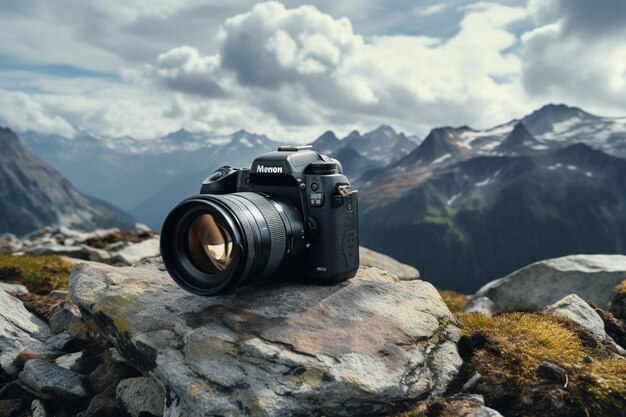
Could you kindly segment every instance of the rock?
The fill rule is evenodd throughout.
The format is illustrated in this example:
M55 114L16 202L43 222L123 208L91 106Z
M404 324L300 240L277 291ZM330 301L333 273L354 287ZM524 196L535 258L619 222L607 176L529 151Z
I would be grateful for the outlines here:
M28 294L29 292L27 288L23 285L19 284L12 284L4 282L0 282L0 289L5 291L14 295L19 295Z
M57 299L61 298L65 298L68 296L68 292L67 291L59 290L52 290L48 295L49 298Z
M615 287L613 295L609 304L609 311L616 317L622 320L626 320L626 280L625 280Z
M614 287L623 280L626 275L626 256L620 255L572 255L564 257L540 261L527 266L503 278L490 282L484 286L475 294L474 298L487 297L494 301L496 308L500 311L538 311L570 294L576 294L586 300L590 300L600 307L606 309L613 294Z
M536 375L541 378L556 382L564 385L567 381L567 372L562 368L553 363L544 361L539 364L536 370Z
M44 404L41 400L37 399L36 399L32 401L31 405L31 409L32 417L48 417L48 413Z
M595 309L575 294L572 294L547 307L544 311L566 317L592 333L601 340L608 341L619 355L626 357L626 350L613 340L606 331L605 326L605 322Z
M419 271L415 268L409 265L404 264L388 256L364 247L359 247L359 251L360 265L374 267L388 272L396 276L402 280L408 280L419 279L420 277Z
M95 392L109 395L111 397L115 397L118 384L124 379L141 376L141 374L126 361L119 361L112 355L110 351L105 351L102 356L102 361L90 374L88 379L90 385ZM163 407L161 405L161 412Z
M19 372L19 366L15 363L19 354L26 351L31 353L47 355L56 353L56 351L45 345L42 341L48 338L51 334L49 327L45 322L28 311L24 306L21 301L1 290L0 291L0 365L3 371L12 376L16 376Z
M44 227L29 233L21 237L25 241L40 240L51 236L53 230L51 227L47 226L45 227Z
M462 387L462 391L466 392L470 392L476 385L482 377L483 376L479 373L474 373L474 375L468 380L464 383Z
M442 417L503 417L499 412L491 408L485 406L483 396L474 394L456 394L445 398L438 398L421 403L417 407L406 414L410 416L421 417L433 416Z
M95 325L129 362L159 381L168 394L168 414L180 409L183 415L218 415L231 416L252 413L258 415L356 415L388 412L401 404L444 392L450 381L457 375L461 362L456 347L459 331L451 314L433 286L420 280L400 281L374 268L362 267L354 279L332 286L299 285L291 283L266 283L236 289L232 294L214 297L198 297L181 290L164 271L146 267L122 268L87 263L75 266L70 282L70 299L80 307L84 319Z
M8 399L6 400L0 400L0 417L15 417L20 416L22 412L26 409L26 402L21 399Z
M148 233L153 232L151 228L146 225L142 223L136 223L134 227L136 232L146 232Z
M77 306L71 303L65 303L63 307L56 310L52 315L49 320L51 330L55 333L59 333L65 331L69 328L72 321L82 321L81 315L79 310Z
M43 398L51 398L67 400L74 400L86 398L88 395L87 386L83 377L76 373L51 363L42 359L31 359L26 362L23 371L19 374L19 378L22 382L35 391Z
M156 382L150 378L146 377L138 377L121 380L116 389L116 395L118 399L123 405L127 412L133 417L138 417L144 413L148 413L155 416L163 416L165 394L163 388Z
M113 257L108 251L101 249L93 248L89 246L85 245L80 246L87 255L87 260L95 262L108 263L112 263Z
M56 334L52 336L46 340L46 345L56 350L61 351L65 351L72 350L70 346L71 346L74 339L71 335L64 331L63 332Z
M468 313L478 313L483 314L487 316L493 316L496 312L495 304L492 300L487 297L479 297L477 298L473 298L464 306L463 310Z
M88 408L84 413L83 417L113 417L122 416L126 415L116 399L110 397L103 394L96 394L91 401Z
M609 338L604 328L604 324L601 318L594 309L576 294L571 294L544 309L545 311L566 317L597 336L602 339Z
M59 357L55 360L55 364L66 369L71 369L80 359L83 355L85 351L81 351L73 353L67 354Z
M160 255L160 246L158 238L150 238L138 243L132 244L112 254L114 260L129 265L135 264L143 259Z
M594 311L599 315L602 320L604 324L604 328L608 336L616 342L621 348L626 349L626 321L618 319L611 313L601 309L594 305L590 304Z
M24 253L30 255L38 255L36 256L48 255L67 256L82 259L88 259L88 255L84 249L80 246L68 246L50 242L29 247L24 250Z
M12 253L17 252L22 249L22 244L16 236L12 234L2 234L0 237L0 254L8 254Z

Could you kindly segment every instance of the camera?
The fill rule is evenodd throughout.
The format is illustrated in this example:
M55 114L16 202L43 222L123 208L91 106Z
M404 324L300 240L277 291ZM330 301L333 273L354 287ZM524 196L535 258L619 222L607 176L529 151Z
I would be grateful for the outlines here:
M185 199L168 214L162 227L160 244L163 261L171 277L184 289L195 294L207 296L223 293L236 287L271 279L293 280L317 284L333 284L355 276L359 263L358 236L357 190L353 190L338 161L314 151L311 146L285 146L256 158L250 168L235 168L224 166L215 171L202 183L200 194Z

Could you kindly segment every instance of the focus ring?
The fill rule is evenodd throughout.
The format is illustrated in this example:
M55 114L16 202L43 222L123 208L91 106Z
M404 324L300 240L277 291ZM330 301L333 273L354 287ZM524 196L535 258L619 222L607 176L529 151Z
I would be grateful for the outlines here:
M287 242L286 227L275 206L262 195L248 192L236 194L249 201L257 207L265 219L270 232L271 242L271 247L270 256L268 260L266 270L263 275L270 274L276 271L284 258Z
M255 246L255 234L249 222L244 220L247 218L244 212L236 203L231 201L226 195L212 195L210 198L218 201L232 211L236 218L239 219L239 223L245 236L246 242L245 249L247 250L247 254L244 258L245 265L239 278L240 279L246 277L252 269L256 257Z

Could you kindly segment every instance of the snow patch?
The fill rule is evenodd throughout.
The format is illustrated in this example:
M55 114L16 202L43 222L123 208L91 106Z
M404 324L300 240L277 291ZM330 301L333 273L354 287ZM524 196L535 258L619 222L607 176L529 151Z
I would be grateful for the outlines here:
M455 201L460 197L462 193L458 193L454 195L447 201L447 206L451 206L454 202Z
M438 164L446 160L452 156L450 153L448 153L434 160L431 164Z

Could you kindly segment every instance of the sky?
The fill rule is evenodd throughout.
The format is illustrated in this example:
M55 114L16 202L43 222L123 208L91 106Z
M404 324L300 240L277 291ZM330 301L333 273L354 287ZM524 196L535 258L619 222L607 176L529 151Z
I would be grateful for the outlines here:
M511 0L489 1L380 0L372 1L341 0L265 2L234 0L226 2L191 0L110 0L102 3L77 0L22 0L0 2L0 124L21 132L29 130L72 137L82 130L96 136L152 138L183 128L192 131L231 132L241 128L284 141L307 142L329 129L341 136L355 129L365 132L385 123L409 134L426 135L431 128L447 125L486 128L520 117L550 102L578 106L602 116L626 116L626 0Z

